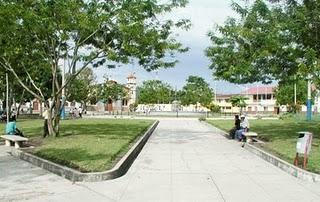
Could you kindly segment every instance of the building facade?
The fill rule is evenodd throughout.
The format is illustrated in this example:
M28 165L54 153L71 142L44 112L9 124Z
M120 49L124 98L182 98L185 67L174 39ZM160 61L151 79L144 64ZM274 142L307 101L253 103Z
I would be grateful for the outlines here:
M262 113L271 114L277 114L281 112L282 111L286 111L286 108L281 107L277 106L276 100L274 92L275 86L255 86L257 87L253 87L249 88L242 92L238 94L217 94L216 99L216 104L220 106L222 114L223 113L239 113L241 108L237 107L233 107L230 101L231 97L236 96L241 96L246 97L245 103L246 101L247 106L242 110L249 114L264 114Z

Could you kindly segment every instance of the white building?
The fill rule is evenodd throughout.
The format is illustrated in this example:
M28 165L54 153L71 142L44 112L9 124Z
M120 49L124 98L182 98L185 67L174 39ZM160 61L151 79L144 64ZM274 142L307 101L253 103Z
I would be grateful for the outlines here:
M276 86L258 86L256 87L252 87L241 93L241 95L248 98L248 100L246 100L247 106L245 110L248 113L272 113L277 114L282 110L277 105L274 93L275 87Z
M249 88L245 91L244 91L239 94L223 94L217 95L217 100L216 104L220 106L222 114L223 113L239 113L241 108L237 107L232 107L230 100L231 97L239 95L248 98L245 101L247 105L243 110L247 113L251 114L264 113L273 114L277 114L282 111L286 111L286 108L281 107L277 106L275 97L274 92L275 86L256 86L258 87L253 87Z

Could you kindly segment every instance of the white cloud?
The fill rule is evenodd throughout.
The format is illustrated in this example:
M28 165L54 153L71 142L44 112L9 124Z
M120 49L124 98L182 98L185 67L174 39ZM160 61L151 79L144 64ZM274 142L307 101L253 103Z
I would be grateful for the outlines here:
M115 79L122 83L125 83L127 75L132 72L135 72L139 82L141 84L143 80L154 79L161 79L175 87L180 88L184 85L185 81L189 75L197 75L204 78L213 86L212 72L208 69L209 61L204 55L204 49L208 46L210 42L207 36L208 31L213 29L216 24L221 24L230 16L235 16L235 14L230 7L231 3L231 0L190 0L189 4L184 8L177 9L170 14L166 15L166 18L178 19L185 18L190 19L193 26L187 31L176 30L179 35L178 39L187 46L192 49L188 52L177 56L180 62L174 69L163 69L156 72L147 72L136 65L133 68L132 65L122 66L118 68L109 70L101 68L101 67L95 70L99 81L103 81L103 74L109 74L114 79ZM225 82L218 82L217 87L217 92L232 92L235 90L235 86Z

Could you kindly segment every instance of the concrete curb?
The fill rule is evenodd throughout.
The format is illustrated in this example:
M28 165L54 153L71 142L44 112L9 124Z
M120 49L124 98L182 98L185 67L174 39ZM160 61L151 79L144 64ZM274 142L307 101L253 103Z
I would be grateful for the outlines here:
M254 154L258 156L268 162L276 166L282 170L290 174L291 175L300 179L312 182L320 182L320 175L304 170L289 163L275 156L260 149L255 146L250 144L246 144L244 148Z
M300 179L312 182L320 182L320 175L318 174L307 171L293 165L269 153L260 149L255 146L251 144L246 144L244 148L250 152L260 157L261 158L277 167L291 175L299 179ZM214 128L218 131L219 131L219 134L227 138L227 133L224 131L210 124L207 123L205 124Z
M106 171L100 172L87 173L83 173L68 167L60 165L25 152L21 150L12 149L11 154L15 156L32 164L47 170L74 182L77 181L81 181L92 182L108 180L114 179L123 176L128 170L146 143L149 138L156 128L159 122L160 121L156 121L147 131L131 148L112 169Z

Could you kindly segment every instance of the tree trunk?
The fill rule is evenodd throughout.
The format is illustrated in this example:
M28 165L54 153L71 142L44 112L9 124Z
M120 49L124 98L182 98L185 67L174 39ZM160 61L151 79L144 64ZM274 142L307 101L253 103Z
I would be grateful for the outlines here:
M54 125L55 135L56 137L59 136L60 132L60 114L59 116L55 117L54 121Z
M33 101L30 97L29 104L30 102L29 109L29 113L32 114L33 114Z
M20 113L20 109L24 99L25 89L23 89L22 94L20 98L19 107L18 105L17 114L17 119L19 117Z
M48 122L47 120L48 128L49 136L56 136L56 135L53 125L52 113L52 109L50 108L49 108L48 113Z
M39 100L40 110L39 116L43 117L41 116L43 116L43 111L42 102L43 101Z
M60 123L61 107L62 104L60 98L62 96L57 96L55 99L54 111L52 123L54 132L54 136L56 137L59 136Z
M9 90L8 103L8 109L6 109L9 113L9 116L12 116L10 114L11 114L12 100L13 95L12 94L12 89Z

